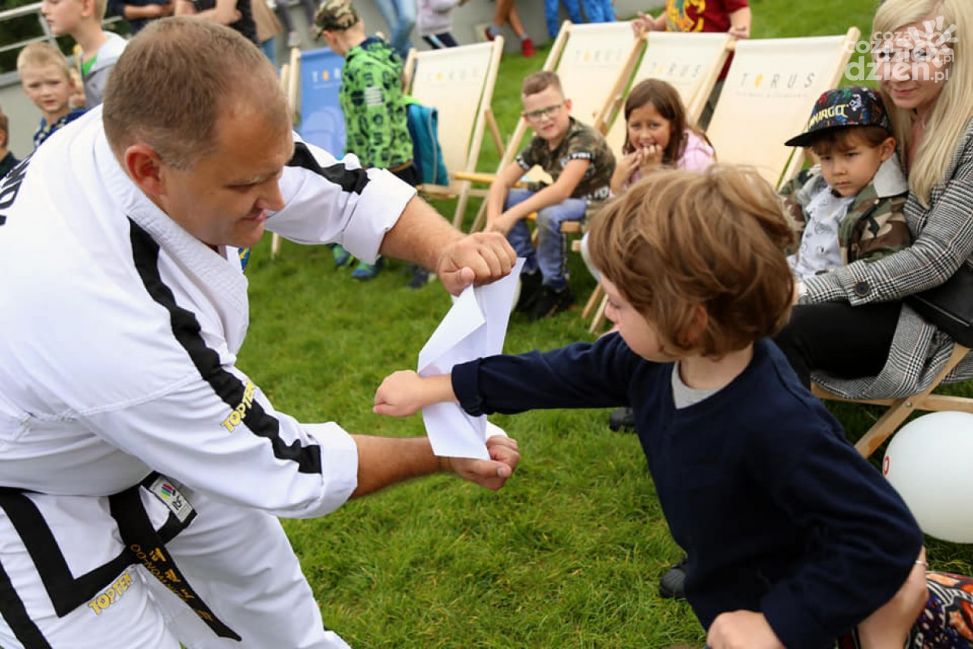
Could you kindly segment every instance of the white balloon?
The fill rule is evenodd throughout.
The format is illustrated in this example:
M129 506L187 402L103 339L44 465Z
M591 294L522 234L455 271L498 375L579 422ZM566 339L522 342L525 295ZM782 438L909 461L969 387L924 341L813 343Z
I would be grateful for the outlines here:
M960 543L973 543L973 414L958 412L937 412L916 418L905 426L894 436L887 449L883 463L883 473L900 494L926 534L943 540Z

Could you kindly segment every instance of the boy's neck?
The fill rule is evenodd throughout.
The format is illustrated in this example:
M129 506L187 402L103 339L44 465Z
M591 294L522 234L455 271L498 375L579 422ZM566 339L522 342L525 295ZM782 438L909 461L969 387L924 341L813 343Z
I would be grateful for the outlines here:
M43 112L43 117L48 127L71 112L70 104L67 104L63 109L51 113Z
M5 146L0 146L0 160L4 159L7 155L9 152L8 148Z
M89 59L96 54L98 50L109 38L97 21L81 21L76 32L71 34L81 48L82 56L83 59Z
M718 359L696 355L680 359L679 366L680 377L685 385L694 389L718 390L728 385L745 370L753 357L753 343L742 349L731 352Z

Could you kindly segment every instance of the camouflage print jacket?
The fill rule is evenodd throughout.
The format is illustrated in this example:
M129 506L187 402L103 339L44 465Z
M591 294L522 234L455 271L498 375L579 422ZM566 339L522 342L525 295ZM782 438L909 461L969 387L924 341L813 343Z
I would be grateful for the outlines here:
M407 107L402 88L402 61L388 44L376 37L371 37L348 51L343 69L339 98L346 125L346 152L355 154L364 167L396 168L412 160L412 142L407 125Z
M903 212L908 195L908 185L897 159L895 156L882 164L872 181L859 192L839 224L838 235L842 262L846 265L857 260L873 261L907 247L912 243L912 237ZM799 239L808 222L806 208L816 194L822 191L831 191L820 172L820 168L816 166L802 171L782 188L780 193L784 200L786 209L795 222Z

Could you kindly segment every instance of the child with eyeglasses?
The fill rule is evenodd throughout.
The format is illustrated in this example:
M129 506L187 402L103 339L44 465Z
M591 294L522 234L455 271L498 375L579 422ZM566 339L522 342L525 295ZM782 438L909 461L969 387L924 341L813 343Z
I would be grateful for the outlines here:
M487 201L487 229L504 233L519 256L526 259L522 273L522 288L516 308L535 320L552 315L567 308L573 301L565 269L565 243L561 228L563 221L584 221L588 211L598 207L610 194L610 182L615 166L615 159L603 136L592 128L571 117L571 100L564 97L558 76L554 72L544 71L528 75L522 85L523 117L536 133L528 145L513 162L506 166L491 185ZM532 184L526 189L513 188L522 176L536 164L552 177L551 184ZM536 249L531 241L531 233L523 219L535 211L537 215L538 242Z

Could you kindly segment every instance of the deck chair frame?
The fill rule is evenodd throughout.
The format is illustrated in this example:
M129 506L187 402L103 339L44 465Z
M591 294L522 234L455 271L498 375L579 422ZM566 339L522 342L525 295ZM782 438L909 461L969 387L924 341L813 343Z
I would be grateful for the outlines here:
M407 59L403 75L405 91L422 103L437 108L440 114L440 142L444 151L449 147L462 147L461 168L448 168L452 182L447 186L423 184L418 189L427 196L439 198L457 197L457 203L453 218L454 226L460 227L469 196L485 196L485 191L473 188L470 180L462 174L475 173L485 131L487 127L498 150L504 152L504 145L491 106L503 48L503 38L498 36L492 43L463 46L446 50L433 50L418 52L411 50ZM437 59L447 57L454 60L458 52L480 49L485 51L488 59L476 108L464 137L456 141L451 137L444 140L442 134L445 130L443 120L447 108L424 96L422 88L416 86L419 67L424 64L433 65Z
M280 84L285 93L292 123L296 122L299 91L301 50L296 47L290 49L289 62L282 65L280 73ZM282 238L277 233L273 233L271 241L271 259L276 258L280 251Z
M966 356L971 349L955 343L951 355L943 369L938 373L929 387L924 390L904 398L888 399L849 399L834 394L815 384L812 384L812 393L819 398L846 402L888 406L883 414L858 441L855 446L861 455L868 458L881 446L914 411L959 411L973 413L973 399L934 393L945 378Z
M710 33L652 32L643 38L646 45L641 60L628 79L620 79L616 86L620 91L608 100L599 117L599 127L611 144L618 145L615 135L618 127L625 128L622 108L628 89L646 78L658 78L672 83L680 93L690 122L697 123L733 47L734 40L727 33ZM592 318L588 328L590 333L598 331L604 321L607 299L598 283L587 301L581 313L583 319ZM704 46L711 59L705 65L699 62L687 64L684 53L687 48L701 50ZM580 242L576 241L574 249L580 249Z

